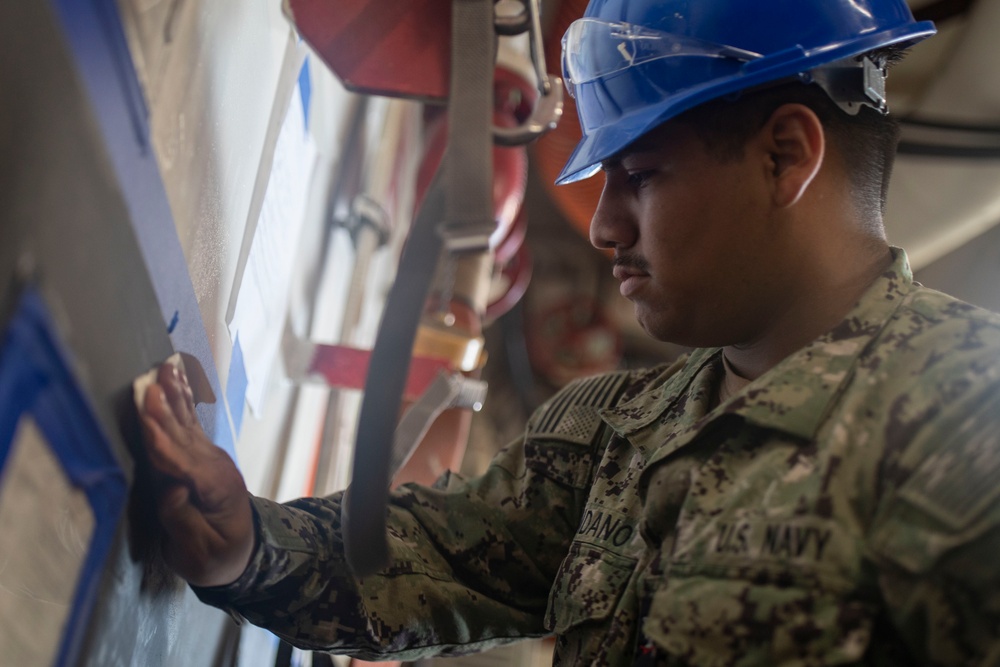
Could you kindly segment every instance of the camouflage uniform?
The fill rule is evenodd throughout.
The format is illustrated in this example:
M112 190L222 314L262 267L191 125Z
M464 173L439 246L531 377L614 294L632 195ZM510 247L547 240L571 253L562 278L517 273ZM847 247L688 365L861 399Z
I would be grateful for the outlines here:
M1000 318L914 284L904 255L898 251L896 261L836 328L791 356L721 405L711 408L721 369L719 350L699 350L669 367L603 376L571 384L533 415L524 439L501 452L484 475L469 482L448 474L433 488L405 487L394 494L390 521L395 563L380 576L356 581L349 575L340 546L340 496L278 504L255 498L260 542L247 572L229 588L199 590L204 600L233 610L302 646L361 655L411 659L422 654L467 652L523 637L557 634L556 663L578 665L975 665L1000 663Z

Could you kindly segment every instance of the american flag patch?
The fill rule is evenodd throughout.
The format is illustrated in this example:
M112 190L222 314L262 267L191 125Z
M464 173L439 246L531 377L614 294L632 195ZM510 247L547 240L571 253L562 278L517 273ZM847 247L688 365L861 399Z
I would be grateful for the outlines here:
M536 412L528 426L528 436L535 438L548 438L588 445L597 433L602 422L598 413L600 409L608 407L614 403L629 376L629 372L618 372L575 381L568 385L551 399Z

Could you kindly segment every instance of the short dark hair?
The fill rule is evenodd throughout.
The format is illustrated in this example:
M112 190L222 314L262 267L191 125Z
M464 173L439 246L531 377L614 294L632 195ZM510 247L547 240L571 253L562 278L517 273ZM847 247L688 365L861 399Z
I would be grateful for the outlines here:
M900 134L899 123L892 115L885 115L865 105L857 115L850 115L838 106L818 85L791 82L746 93L735 99L725 98L709 102L678 116L677 120L691 126L706 148L717 158L724 161L741 158L747 142L767 121L777 108L785 104L798 103L808 107L816 114L826 131L828 144L841 156L847 169L856 204L865 217L877 220L884 211L889 180L894 162ZM887 68L902 58L901 51L887 50L868 55L876 64Z

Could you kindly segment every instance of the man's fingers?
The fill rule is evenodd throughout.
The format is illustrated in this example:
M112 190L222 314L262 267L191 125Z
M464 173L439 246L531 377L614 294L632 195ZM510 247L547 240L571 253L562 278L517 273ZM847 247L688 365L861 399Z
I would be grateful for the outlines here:
M183 479L187 477L190 466L190 457L178 444L174 438L167 434L156 419L147 412L142 418L146 433L145 441L146 445L146 450L154 467L160 472L174 478Z
M179 447L184 448L190 439L188 431L178 419L162 385L154 384L147 389L144 400L145 414L156 422L164 433Z
M174 412L174 406L167 397L168 391L159 384L153 384L147 389L144 399L144 413L142 417L146 432L146 446L155 467L163 473L199 486L206 486L211 489L217 486L219 472L228 468L236 469L231 459L214 445L204 433L196 419L192 418L192 423L186 426L179 421ZM191 406L181 408L186 410Z
M226 453L216 447L203 432L195 416L193 396L185 378L173 367L164 366L157 370L157 381L148 387L143 398L142 423L145 429L145 444L154 473L151 481L159 491L157 509L165 535L164 556L177 573L195 585L221 585L235 580L245 568L254 547L253 513L245 484L235 465Z
M194 398L194 394L187 377L183 369L178 369L179 377L183 390L183 394L185 406L188 413L191 417L193 423L196 419Z
M157 382L162 387L170 408L178 422L185 427L191 427L195 422L193 396L185 378L181 375L181 371L170 364L163 364L157 371Z

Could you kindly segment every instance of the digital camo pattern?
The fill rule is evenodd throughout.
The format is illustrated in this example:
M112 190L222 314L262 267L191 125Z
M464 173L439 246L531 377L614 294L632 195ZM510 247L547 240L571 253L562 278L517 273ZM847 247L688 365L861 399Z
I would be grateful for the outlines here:
M396 562L383 575L355 582L348 572L340 548L339 497L302 500L283 506L256 499L261 541L247 573L229 588L198 591L205 601L228 607L304 646L357 654L404 657L475 650L523 636L557 634L556 663L570 665L820 666L825 665L1000 665L1000 319L914 284L901 251L894 266L875 283L843 322L717 407L712 400L721 372L719 350L700 350L671 367L599 378L567 388L532 417L525 439L502 452L482 477L469 481L446 475L434 489L408 487L395 494L390 520Z
M601 425L597 410L614 402L627 375L623 373L572 384L535 414L527 430L534 435L510 446L495 459L482 477L469 481L448 473L431 488L407 486L392 493L389 524L393 564L378 576L354 581L342 553L341 493L327 498L302 499L283 505L254 498L259 544L245 574L229 587L195 590L204 601L234 611L299 646L371 658L413 659L425 655L466 653L518 639L549 634L542 624L553 580L578 525L593 465L592 441Z

